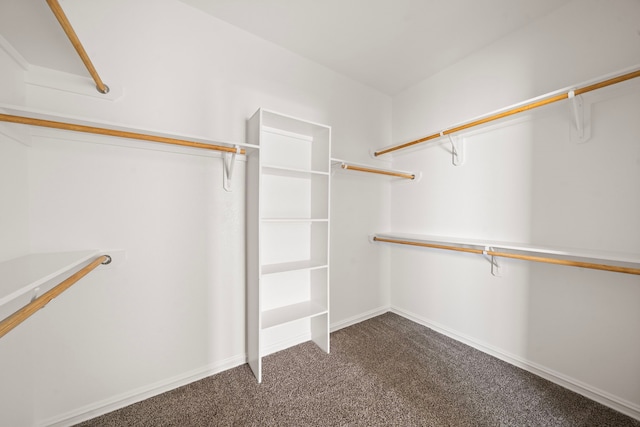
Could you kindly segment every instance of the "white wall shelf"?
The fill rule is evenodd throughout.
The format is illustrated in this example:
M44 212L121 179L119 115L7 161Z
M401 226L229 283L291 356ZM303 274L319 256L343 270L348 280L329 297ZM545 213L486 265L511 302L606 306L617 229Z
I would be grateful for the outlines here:
M483 254L492 257L502 257L580 267L631 274L640 274L640 254L635 254L606 251L597 251L584 249L536 245L532 244L452 237L422 235L414 234L378 233L372 236L372 240L390 243Z
M201 136L160 132L144 128L134 128L111 122L101 121L70 115L65 115L27 107L0 103L0 114L23 117L32 119L66 123L74 125L107 129L126 133L141 134L164 138L189 141L197 143L222 146L230 148L238 147L250 152L259 148L251 144L212 140ZM195 153L220 156L220 153L195 148L161 144L132 139L127 141L116 137L109 137L109 144L131 147L183 153ZM105 143L105 137L101 135L91 135L84 133L83 139ZM56 132L64 132L67 136L74 133L67 130L39 128L41 133L45 131L52 134ZM20 124L8 123L7 126L24 126Z
M99 254L99 250L86 250L82 251L51 253L40 253L32 254L5 261L0 263L0 307L18 299L23 299L26 294L30 300L34 291L51 280L70 271L86 262Z
M249 141L260 149L247 155L247 267L248 287L247 324L249 365L260 383L262 372L262 357L266 355L266 349L281 348L278 342L292 342L308 336L324 351L329 352L329 251L330 143L331 133L328 127L261 109L249 120L248 132ZM286 328L274 328L286 324Z
M442 130L415 140L381 148L372 154L376 157L410 149L432 142L440 141L446 136L450 138L453 134L458 135L470 134L470 129L487 127L506 120L512 120L514 116L525 112L529 113L534 109L546 106L553 103L570 99L574 100L581 95L609 86L635 79L640 78L640 67L637 65L584 82L541 95L524 101L448 127ZM576 114L572 126L572 133L576 128L579 141L583 142L590 137L584 133L584 118L579 111L580 99L572 106L572 112ZM454 155L454 165L460 165L462 158L456 160ZM450 139L452 146L454 141Z

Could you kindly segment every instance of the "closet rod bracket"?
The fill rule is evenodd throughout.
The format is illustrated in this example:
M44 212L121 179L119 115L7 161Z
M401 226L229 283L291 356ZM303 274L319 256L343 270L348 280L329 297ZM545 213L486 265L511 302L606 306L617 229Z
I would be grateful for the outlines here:
M483 251L483 256L490 262L491 266L491 274L496 277L500 277L502 274L502 266L497 262L497 257L490 254L493 252L493 248L486 246Z
M590 123L591 119L590 108L590 104L585 105L584 101L580 95L575 95L575 91L571 90L567 94L571 107L573 118L573 125L571 128L571 136L573 141L580 143L584 143L590 139L590 130L591 128Z
M225 152L223 158L223 187L225 191L230 192L232 191L231 186L231 182L236 161L237 154L241 152L241 148L237 145L235 146L236 152Z
M451 134L447 134L448 138L451 145L452 163L455 166L461 166L464 162L464 138L460 136L455 138ZM444 131L439 134L442 136L444 135Z

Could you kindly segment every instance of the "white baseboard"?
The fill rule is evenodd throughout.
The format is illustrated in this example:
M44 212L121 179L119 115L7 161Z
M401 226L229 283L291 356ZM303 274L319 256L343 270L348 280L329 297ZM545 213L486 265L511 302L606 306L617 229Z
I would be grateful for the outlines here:
M242 354L223 360L222 361L151 384L130 391L77 409L67 413L38 423L39 426L66 427L94 418L166 392L241 365L247 362L246 355Z
M335 323L331 324L330 328L330 332L334 332L341 329L361 322L383 314L390 311L390 307L388 306L379 307L374 309L343 320Z
M393 306L388 310L399 315L474 348L541 377L631 417L640 420L640 406L592 386L516 355L511 354L491 345L479 341L423 317Z

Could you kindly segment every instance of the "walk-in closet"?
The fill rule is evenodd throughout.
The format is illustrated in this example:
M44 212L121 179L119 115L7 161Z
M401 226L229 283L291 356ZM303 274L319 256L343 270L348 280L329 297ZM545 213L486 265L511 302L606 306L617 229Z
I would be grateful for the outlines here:
M280 0L0 0L0 426L217 425L459 425L640 426L640 2L636 0L564 0L287 2Z

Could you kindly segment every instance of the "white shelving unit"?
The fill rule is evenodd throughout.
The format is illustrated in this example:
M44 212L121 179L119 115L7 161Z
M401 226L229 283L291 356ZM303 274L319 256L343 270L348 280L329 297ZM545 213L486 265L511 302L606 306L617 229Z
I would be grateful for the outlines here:
M331 169L330 156L331 128L262 109L253 115L248 124L248 138L250 143L260 147L247 155L247 277L248 289L247 322L249 363L258 381L262 380L262 357L270 353L311 339L324 351L329 352L329 205Z

